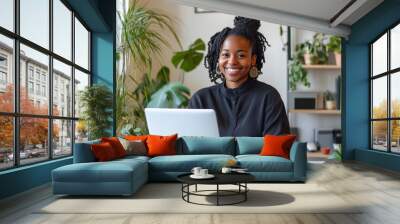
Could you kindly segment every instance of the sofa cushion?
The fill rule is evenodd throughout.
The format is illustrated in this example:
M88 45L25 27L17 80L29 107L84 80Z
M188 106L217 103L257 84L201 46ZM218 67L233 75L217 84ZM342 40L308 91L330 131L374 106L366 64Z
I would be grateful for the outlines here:
M253 154L258 154L260 153L264 143L263 141L263 137L236 137L237 144L236 155Z
M143 167L147 166L146 162L138 159L130 159L129 161L125 159L126 160L119 160L104 162L80 163L72 164L57 168L52 172L53 176L53 181L64 182L127 182L132 181L132 177L134 172L139 172L148 171Z
M109 142L104 142L97 144L93 144L91 145L91 149L97 161L101 161L100 162L113 160L117 158L118 158L115 151L112 146Z
M134 141L123 139L125 138L119 138L119 139L125 150L127 156L130 155L135 155L146 156L147 154L147 150L146 146L144 142L140 140L132 140Z
M154 157L149 160L149 170L153 172L156 171L160 171L167 172L171 171L178 172L190 172L193 167L202 167L208 169L212 172L218 171L226 164L229 159L236 159L230 155L225 155L207 154L205 155L186 155L164 156Z
M265 156L278 156L283 157L287 159L290 159L290 155L289 157L291 147L296 138L296 135L279 135L281 136L273 135L265 135L264 138L264 144L262 149L260 153L260 155Z
M154 157L155 156L171 155L175 155L176 153L176 146L177 134L176 134L169 136L149 135L146 141L148 149L148 156Z
M148 135L137 136L133 135L126 135L123 137L127 140L134 141L139 140L143 142L146 142Z
M241 168L247 168L249 172L292 172L293 170L293 165L292 161L289 160L282 157L272 156L249 155L239 155L235 157L238 161Z
M117 137L104 137L100 139L102 142L106 142L110 143L114 151L117 158L121 158L126 156L126 152L123 146Z
M235 151L235 143L233 137L214 137L192 136L184 136L179 139L178 144L178 154L192 155L207 154L219 154L234 155Z

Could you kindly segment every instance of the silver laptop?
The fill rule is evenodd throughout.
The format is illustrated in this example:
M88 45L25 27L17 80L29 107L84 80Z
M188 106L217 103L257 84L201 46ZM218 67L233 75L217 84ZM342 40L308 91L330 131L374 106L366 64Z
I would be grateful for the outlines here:
M145 114L148 128L150 134L159 135L171 135L176 133L180 136L198 136L219 137L219 133L217 121L215 111L211 109L177 109L155 108L145 108Z

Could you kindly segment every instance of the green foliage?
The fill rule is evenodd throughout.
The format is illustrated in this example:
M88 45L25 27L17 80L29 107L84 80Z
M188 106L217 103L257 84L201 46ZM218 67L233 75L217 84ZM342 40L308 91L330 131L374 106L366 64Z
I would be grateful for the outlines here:
M329 90L324 93L324 97L326 101L333 101L335 97L334 98L334 94L330 91Z
M297 54L300 54L299 57L303 57L304 54L311 54L312 48L312 43L310 41L306 41L306 42L298 44L297 46L296 44L296 50Z
M297 89L297 83L301 83L306 86L310 88L310 84L309 80L308 82L307 71L303 68L302 61L297 58L295 58L290 62L289 73L289 89L293 91Z
M176 41L181 47L180 41L175 31L172 26L172 19L166 15L154 11L138 5L136 0L131 3L131 5L125 15L118 13L122 26L122 39L121 44L122 48L127 49L130 53L130 55L136 66L143 69L147 69L151 64L153 55L157 55L160 56L162 47L163 46L171 47L165 36L161 31L166 31L172 34Z
M171 82L167 84L166 84L151 96L151 100L147 105L147 107L152 108L183 108L188 106L189 99L190 95L190 90L184 85L178 82Z
M184 107L188 105L190 92L188 88L180 83L170 83L170 71L168 67L164 66L153 76L152 61L160 58L152 58L155 56L161 56L163 46L170 47L165 35L168 32L173 35L180 48L182 48L178 37L172 26L172 20L167 16L138 5L138 1L134 0L126 13L122 15L118 13L122 26L121 54L116 57L123 60L123 71L130 62L144 75L127 74L124 70L117 81L117 129L118 133L133 134L139 135L148 133L145 120L144 108L148 106L167 107L173 108L180 107ZM188 50L176 52L171 61L175 67L187 72L191 71L200 64L203 58L205 48L205 44L201 39L197 39L194 43L190 45ZM125 90L125 77L132 81L135 87L132 91ZM132 104L127 105L127 96L132 100Z
M311 48L312 60L313 64L327 64L328 60L328 53L326 45L323 43L326 41L326 37L324 34L320 33L316 33L313 37Z
M172 64L177 68L179 67L181 69L186 72L189 72L196 68L201 62L203 58L204 54L203 51L205 51L205 44L200 38L190 45L188 50L177 52L174 55L171 60Z
M89 131L89 139L95 139L106 136L110 136L106 129L110 129L112 123L111 119L112 115L112 108L113 104L112 93L106 86L100 84L96 84L90 87L86 87L80 94L80 107L83 109L82 114L82 119L85 120Z
M327 45L327 47L328 51L341 54L341 38L337 36L331 36L329 39L329 41Z

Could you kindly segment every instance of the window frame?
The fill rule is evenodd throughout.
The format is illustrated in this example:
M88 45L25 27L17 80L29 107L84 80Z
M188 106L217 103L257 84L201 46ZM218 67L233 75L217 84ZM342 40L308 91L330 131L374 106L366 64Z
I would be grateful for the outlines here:
M13 153L14 157L13 166L10 167L0 168L0 172L40 163L52 160L73 156L75 139L75 126L80 117L75 117L75 108L72 106L70 115L62 116L53 115L53 58L71 67L71 90L72 94L71 105L74 105L76 92L74 87L75 77L75 69L87 74L89 78L88 86L92 85L91 53L92 43L91 44L92 31L78 14L72 8L65 0L59 0L67 9L71 11L71 17L69 22L71 23L71 59L67 59L53 51L53 23L54 19L53 14L53 0L48 0L49 4L49 45L48 49L27 39L20 35L20 0L13 0L14 19L14 30L12 31L0 26L0 34L13 40L12 69L11 69L14 81L14 108L13 112L4 112L0 111L0 116L11 116L13 119ZM45 88L48 93L44 92L48 97L48 106L49 110L46 115L20 113L20 89L21 85L20 74L21 66L20 45L22 44L48 56L49 61L47 78ZM20 157L20 118L43 118L47 119L48 125L47 147L48 155L40 161L31 163L21 164ZM53 122L57 120L71 121L71 153L67 155L57 156L53 155L54 151L53 143ZM75 18L81 23L88 32L88 70L75 63ZM30 79L30 66L27 62L27 67L26 82L33 81L34 86L38 83L42 84L41 76L42 70L39 74L39 80L36 79L37 68L33 67L33 79ZM42 97L42 94L37 95Z
M391 32L393 28L400 25L400 21L397 21L388 28L374 39L368 44L369 50L369 113L369 149L375 151L383 152L398 155L400 152L392 152L392 137L391 135L392 129L391 125L392 121L400 121L400 117L392 117L391 104L392 104L391 93L391 82L392 76L399 72L400 72L400 67L391 69ZM386 118L373 118L373 82L374 80L382 77L386 77L387 95L387 103L386 107L387 112L386 114ZM382 73L374 75L373 72L373 44L386 34L387 36L387 64L386 71ZM373 123L375 121L386 121L387 130L386 131L387 138L386 139L386 151L381 150L374 148Z

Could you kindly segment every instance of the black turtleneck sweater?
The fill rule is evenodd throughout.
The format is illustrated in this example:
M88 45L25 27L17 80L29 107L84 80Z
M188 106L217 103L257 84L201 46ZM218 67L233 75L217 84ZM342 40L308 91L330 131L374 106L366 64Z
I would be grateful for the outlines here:
M202 89L196 92L189 101L189 108L196 109L215 109L217 117L220 135L223 136L264 136L265 134L280 135L289 133L289 124L284 105L280 96L277 90L268 84L253 79L249 79L239 87L234 89L226 88L224 84L220 84Z

